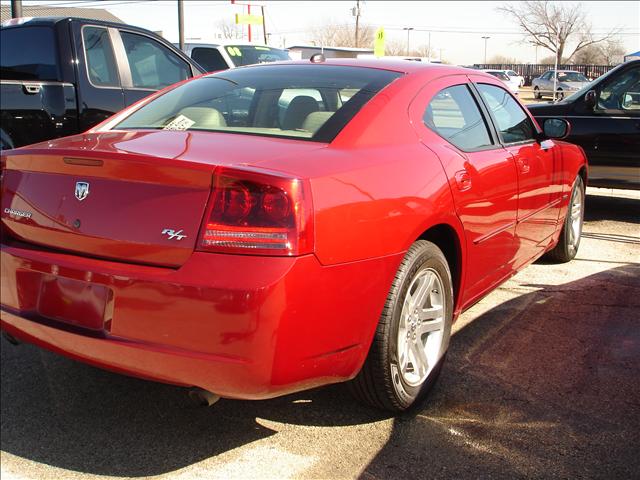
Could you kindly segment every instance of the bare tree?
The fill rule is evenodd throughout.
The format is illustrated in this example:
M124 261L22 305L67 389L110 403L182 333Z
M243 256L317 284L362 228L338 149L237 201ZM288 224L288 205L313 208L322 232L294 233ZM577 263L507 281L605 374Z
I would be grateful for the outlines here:
M615 65L624 61L625 49L623 45L619 40L614 40L612 39L605 42L600 46L600 50L605 64L608 65Z
M242 29L238 25L231 21L223 19L221 19L215 24L224 39L242 39L243 35Z
M560 64L564 55L569 60L578 52L591 45L599 43L609 39L616 34L616 30L598 38L593 35L591 26L588 21L580 3L571 4L558 2L538 1L525 1L499 7L498 9L513 19L523 31L527 42L544 48L554 53ZM571 54L565 55L569 43L576 44Z
M573 58L573 62L576 64L601 64L605 63L602 53L601 49L596 45L590 45L577 53Z
M489 60L488 64L518 64L522 63L522 62L514 57L508 57L500 54L492 56Z
M310 34L312 45L321 46L355 47L355 26L347 23L341 24L336 24L327 23L313 29ZM370 26L360 24L358 30L358 38L357 45L362 48L373 47L374 29Z

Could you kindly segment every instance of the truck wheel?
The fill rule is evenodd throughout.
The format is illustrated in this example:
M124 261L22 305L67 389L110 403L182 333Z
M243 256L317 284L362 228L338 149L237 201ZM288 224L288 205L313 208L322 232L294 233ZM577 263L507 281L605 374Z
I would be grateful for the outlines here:
M11 139L7 133L4 130L0 129L0 150L4 150L13 149L14 145Z
M453 311L453 296L451 276L448 264L440 249L431 242L420 240L412 245L405 256L396 274L377 328L376 334L362 369L350 385L352 391L357 398L374 407L397 412L404 411L413 405L433 387L442 367L449 343Z

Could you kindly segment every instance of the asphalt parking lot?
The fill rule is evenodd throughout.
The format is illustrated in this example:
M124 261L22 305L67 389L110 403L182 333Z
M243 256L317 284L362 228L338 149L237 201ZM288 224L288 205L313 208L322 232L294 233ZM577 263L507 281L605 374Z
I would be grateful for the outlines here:
M82 365L27 345L16 347L1 343L1 473L3 479L33 479L153 477L177 479L230 478L603 478L640 478L640 285L640 194L589 189L583 240L577 258L569 264L553 265L538 261L470 309L457 323L442 378L427 400L414 411L396 418L355 404L342 384L265 402L221 401L209 409L191 405L184 389L127 378Z

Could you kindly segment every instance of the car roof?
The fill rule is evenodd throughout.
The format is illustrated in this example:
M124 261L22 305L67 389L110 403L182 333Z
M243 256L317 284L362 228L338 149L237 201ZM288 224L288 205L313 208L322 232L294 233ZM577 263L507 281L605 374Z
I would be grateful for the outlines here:
M61 16L50 16L48 17L25 17L10 19L2 23L2 28L10 28L28 25L29 26L52 26L58 23L68 21L79 21L96 25L121 27L125 26L129 29L148 32L149 30L127 24L120 22L93 19L81 17Z
M304 60L287 61L253 65L251 67L261 67L267 65L320 65L324 64L338 66L346 66L370 68L394 71L402 73L425 72L429 71L436 73L440 76L456 74L478 74L478 70L471 69L458 66L442 64L419 62L406 60L388 59L360 59L338 58L328 58L322 62L314 63L308 59Z
M194 47L215 48L229 46L238 46L242 47L244 46L266 48L274 49L279 50L285 50L280 48L263 44L244 42L239 41L239 42L226 41L224 42L216 43L194 42L184 42L185 47ZM177 45L176 41L173 45Z

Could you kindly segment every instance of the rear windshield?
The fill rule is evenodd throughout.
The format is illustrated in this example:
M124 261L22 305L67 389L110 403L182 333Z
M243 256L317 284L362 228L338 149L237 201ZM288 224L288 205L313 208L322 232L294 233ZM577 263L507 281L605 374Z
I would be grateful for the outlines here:
M55 81L59 79L55 38L53 28L41 26L31 27L23 27L5 28L0 30L0 78L16 80L30 80Z
M286 51L269 47L246 45L228 45L224 47L228 55L229 55L235 66L241 66L279 61L289 60L291 59Z
M204 130L303 139L329 143L364 105L383 88L401 75L401 73L369 68L306 64L251 67L224 71L194 80L174 89L143 106L114 128L122 129Z

